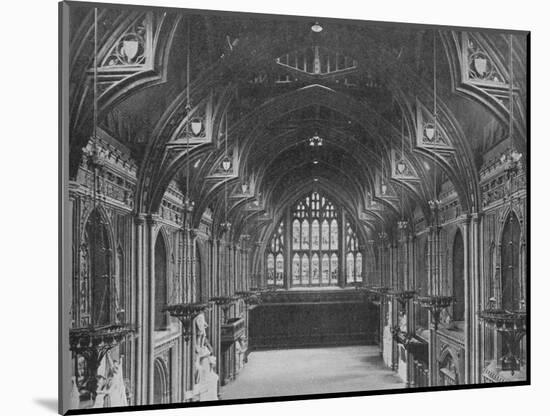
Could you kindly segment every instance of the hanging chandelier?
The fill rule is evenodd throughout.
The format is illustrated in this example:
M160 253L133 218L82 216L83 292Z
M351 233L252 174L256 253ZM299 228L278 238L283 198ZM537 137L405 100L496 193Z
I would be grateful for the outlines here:
M167 305L163 310L168 313L173 317L178 319L182 324L181 330L185 341L189 341L193 333L193 323L197 316L209 309L210 305L207 303L176 303L178 304Z
M182 299L177 299L175 303L168 304L163 309L164 312L168 312L170 316L178 319L181 323L181 329L184 340L189 341L193 333L193 323L196 317L208 309L210 305L208 303L192 302L186 302ZM189 215L193 210L195 205L190 196L190 144L189 140L192 133L196 137L200 135L204 128L202 118L196 117L186 123L186 193L183 204L184 211ZM190 21L188 18L187 23L188 27L187 34L188 39L187 46L187 85L186 100L187 98L186 109L187 117L189 117L192 109L190 95L190 56L191 40ZM185 226L188 227L188 216L185 221ZM175 296L178 291L173 291Z
M319 133L315 133L312 137L308 139L309 146L314 147L319 147L323 146L323 139L317 134Z
M192 213L195 204L190 197L190 150L191 152L190 143L190 133L192 133L195 137L200 135L203 129L202 119L198 118L194 118L186 123L186 180L185 197L183 203L183 209L186 214ZM191 40L190 25L188 25L188 36L186 60L186 80L187 84L186 89L186 116L189 117L192 109L190 95L190 56ZM184 221L187 224L188 217Z
M440 295L431 295L427 296L421 296L417 297L415 302L421 307L430 311L431 321L433 327L436 332L439 326L441 312L445 309L451 306L454 298L452 296Z
M400 174L404 172L406 168L404 160L404 114L402 114L401 123L401 153L399 162L397 164L397 169ZM405 220L404 216L403 197L404 199L403 190L403 186L401 183L400 190L399 200L400 206L400 212L401 218L397 224L399 230L404 231L408 228L408 221Z
M221 166L224 172L229 172L232 166L232 162L228 155L228 114L226 110L225 116L225 120L224 151L224 156L221 163Z
M434 140L437 136L437 118L438 114L437 109L437 64L436 59L437 55L436 40L436 33L434 30L433 43L433 88L434 92L433 99L433 123L427 123L425 127L426 136L430 140ZM439 216L438 213L442 202L437 197L437 179L435 158L435 154L432 168L433 172L433 198L428 203L429 207L432 212L436 224L439 220Z
M318 21L316 21L312 24L311 29L314 33L320 33L323 29L323 28Z

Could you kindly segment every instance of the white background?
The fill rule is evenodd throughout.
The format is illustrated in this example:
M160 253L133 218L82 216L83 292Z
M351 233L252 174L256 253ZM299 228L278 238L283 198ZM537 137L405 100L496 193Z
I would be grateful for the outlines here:
M1 339L0 414L40 415L55 413L57 392L57 262L58 253L57 160L58 121L57 56L57 4L54 0L2 1L0 72L2 76L0 142L1 218L0 299ZM547 171L550 164L547 127L550 119L548 101L550 36L548 14L543 1L458 1L454 2L411 0L365 1L339 0L334 2L285 0L269 2L233 0L229 3L219 0L188 1L140 0L142 4L257 12L322 16L390 21L520 29L532 31L532 244L532 387L522 387L366 397L157 411L146 413L152 415L250 415L301 414L313 412L344 414L391 414L402 412L431 415L480 414L518 415L525 414L548 414L549 384L549 336L550 274L545 266L548 256L548 216L544 215L550 208Z

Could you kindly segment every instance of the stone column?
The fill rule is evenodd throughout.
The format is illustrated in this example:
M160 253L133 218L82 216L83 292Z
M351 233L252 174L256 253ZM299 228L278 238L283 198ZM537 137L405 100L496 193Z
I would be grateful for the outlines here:
M390 286L397 291L399 288L399 275L398 271L399 251L399 243L394 241L390 246ZM390 330L394 325L398 325L399 317L398 304L394 297L390 298L392 312L389 318L389 324ZM392 354L391 358L392 368L393 371L398 371L398 363L399 359L398 352L398 345L396 341L392 339Z
M464 282L465 304L464 331L464 336L465 358L464 356L465 368L464 381L468 384L472 383L472 350L471 346L472 342L472 334L471 330L472 326L472 316L471 289L472 285L471 268L471 260L470 215L464 215L460 219L458 224L462 227L462 231L464 242Z
M339 274L338 283L340 287L345 287L346 283L346 247L346 238L345 233L346 215L343 209L341 209L340 212L341 219L338 224L338 248L341 255L339 259Z
M154 396L154 341L155 319L155 285L154 262L155 254L154 250L155 244L155 230L157 223L157 218L149 214L146 223L146 237L145 241L147 241L146 247L147 255L145 265L145 274L146 278L144 283L145 291L147 295L147 301L143 304L147 309L147 313L145 321L147 321L147 332L143 332L147 335L147 346L148 352L146 357L147 371L147 400L147 404L153 404Z
M481 260L481 238L482 214L472 214L471 231L471 237L472 243L471 254L472 252L471 260L472 276L471 274L472 305L471 320L472 332L472 345L473 349L472 364L471 383L481 383L482 362L483 340L482 326L478 314L483 306L481 296L482 285L481 272L482 265Z
M133 246L135 254L135 266L134 270L136 291L135 307L136 315L136 324L138 328L135 338L136 343L135 378L136 383L135 388L135 405L143 405L147 404L147 381L148 368L146 364L148 351L147 334L148 323L145 318L146 314L144 310L147 304L144 283L145 254L144 239L144 214L138 214L135 218L135 229L133 242Z
M292 275L293 271L292 258L292 217L290 209L286 208L284 216L285 219L284 224L284 266L284 285L285 289L290 289L292 285Z
M429 253L430 271L429 275L430 287L429 295L435 295L439 294L439 280L440 280L438 264L438 241L439 227L437 226L430 227L429 244ZM429 386L437 386L438 365L437 360L437 335L435 317L430 311L429 316L430 321L429 342Z
M414 255L414 235L409 233L406 237L407 250L406 248L407 256L407 266L406 283L405 290L414 290L415 286L415 278L414 274L415 270L414 263L415 256ZM407 319L407 334L410 336L414 336L415 332L415 316L413 302L408 300L406 309ZM414 373L413 356L407 347L407 387L414 387Z

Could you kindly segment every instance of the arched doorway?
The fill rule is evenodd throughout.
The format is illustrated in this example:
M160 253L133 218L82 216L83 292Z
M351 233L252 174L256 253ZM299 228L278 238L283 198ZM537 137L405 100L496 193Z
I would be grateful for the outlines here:
M98 211L94 210L91 214L86 225L84 238L88 245L89 249L91 285L91 308L90 312L92 325L104 325L110 323L112 314L111 307L112 302L111 295L111 258L112 254L108 236L108 231L102 217Z
M520 228L518 218L514 213L510 213L505 223L503 230L501 244L501 268L502 308L508 310L515 310L519 309L521 296L520 289L519 261L520 241Z
M155 330L166 330L168 323L168 318L167 313L163 310L167 303L167 254L166 245L163 237L160 232L155 243L154 257L155 287Z
M462 235L460 231L457 231L455 235L453 246L452 280L453 298L454 296L453 317L452 315L454 321L464 321L465 304L464 277L464 243Z
M154 391L153 404L164 404L170 402L170 386L167 368L165 362L160 358L156 358L154 362Z

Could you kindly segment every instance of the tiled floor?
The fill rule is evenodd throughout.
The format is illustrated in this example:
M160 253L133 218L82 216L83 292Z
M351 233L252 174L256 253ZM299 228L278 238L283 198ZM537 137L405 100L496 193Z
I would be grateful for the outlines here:
M342 392L404 388L405 384L398 376L384 365L380 357L378 348L374 346L350 346L348 347L297 349L262 351L252 352L249 356L249 361L234 381L222 388L222 400L242 398Z

